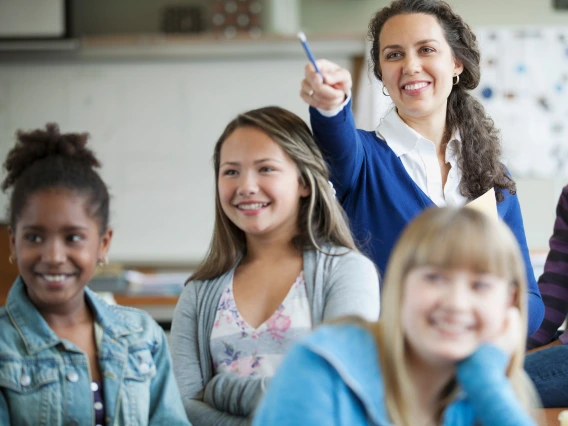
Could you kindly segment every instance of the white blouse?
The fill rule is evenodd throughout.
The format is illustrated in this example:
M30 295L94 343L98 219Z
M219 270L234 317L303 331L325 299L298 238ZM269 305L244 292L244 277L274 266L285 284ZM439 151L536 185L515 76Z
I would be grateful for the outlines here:
M442 185L442 177L434 143L422 136L404 122L393 108L381 121L376 130L377 136L384 140L400 159L409 175L425 194L438 206L462 206L467 203L467 198L462 195L459 188L462 174L457 164L456 148L461 142L460 131L456 131L447 146L445 154L445 162L451 165L445 185Z

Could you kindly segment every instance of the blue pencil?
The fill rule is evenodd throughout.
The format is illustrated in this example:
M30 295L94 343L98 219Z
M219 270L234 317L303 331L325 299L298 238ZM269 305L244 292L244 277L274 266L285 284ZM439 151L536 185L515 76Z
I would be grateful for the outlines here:
M297 36L301 42L304 49L306 53L308 58L314 67L315 71L321 76L323 81L323 76L318 67L316 63L315 57L313 55L309 47L305 34L302 32L298 32Z

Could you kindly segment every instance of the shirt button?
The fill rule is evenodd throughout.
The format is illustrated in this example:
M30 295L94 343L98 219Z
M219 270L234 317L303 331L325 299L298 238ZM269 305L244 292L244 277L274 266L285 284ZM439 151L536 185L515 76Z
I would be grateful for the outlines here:
M22 387L26 387L30 385L31 383L31 377L26 374L22 374L21 378L20 379L20 383Z
M69 381L74 383L78 381L78 374L74 371L72 371L67 374L67 378Z
M93 382L92 382L90 386L91 387L91 391L96 392L99 388L97 383Z
M94 403L94 407L96 411L102 410L103 406L103 404L99 401L98 401Z

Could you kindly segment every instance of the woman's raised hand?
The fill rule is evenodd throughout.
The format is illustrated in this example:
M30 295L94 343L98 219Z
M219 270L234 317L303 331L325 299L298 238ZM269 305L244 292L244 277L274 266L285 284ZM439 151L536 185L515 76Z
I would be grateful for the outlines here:
M313 107L324 110L332 110L340 106L350 94L352 85L352 80L350 72L346 69L334 63L324 59L319 59L316 62L322 76L317 73L311 63L308 63L305 68L305 77L302 82L300 95L304 101Z

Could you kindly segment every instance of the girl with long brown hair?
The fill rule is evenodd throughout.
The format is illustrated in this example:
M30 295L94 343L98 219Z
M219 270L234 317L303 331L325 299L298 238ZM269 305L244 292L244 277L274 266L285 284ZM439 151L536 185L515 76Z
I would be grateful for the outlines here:
M241 114L230 122L216 144L214 155L216 183L216 211L215 226L208 255L186 285L174 313L171 340L174 368L188 416L194 425L247 424L259 398L289 347L323 321L347 314L357 314L369 319L377 318L379 311L379 288L377 272L372 262L357 251L342 210L329 183L326 165L307 125L297 116L281 108L266 107Z

